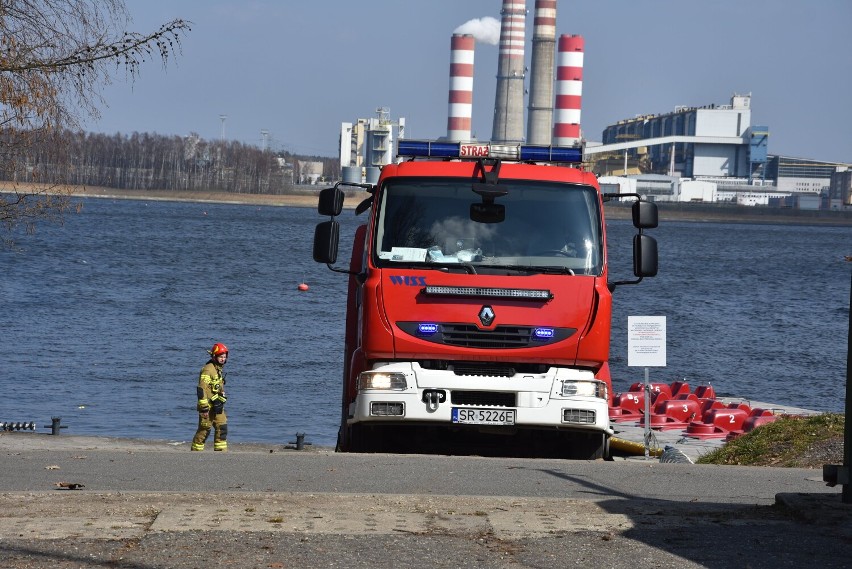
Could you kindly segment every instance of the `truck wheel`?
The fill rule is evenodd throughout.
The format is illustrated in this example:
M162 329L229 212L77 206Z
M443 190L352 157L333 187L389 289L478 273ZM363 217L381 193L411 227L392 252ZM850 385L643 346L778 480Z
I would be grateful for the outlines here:
M609 456L609 438L604 434L599 435L593 435L589 437L587 450L588 448L587 459L590 460L594 460L607 459Z
M359 453L372 453L387 452L387 442L384 438L387 436L386 427L382 427L371 425L356 424L349 426L349 435L348 452Z
M357 424L347 426L348 436L348 443L346 451L355 453L368 452L364 430L364 426Z
M601 435L603 440L598 452L596 454L595 459L610 460L611 457L610 452L610 437L604 434L605 435Z
M344 423L339 426L336 449L337 452L363 452L363 428L359 425L350 425Z
M580 435L574 440L573 450L571 458L582 460L596 460L609 458L609 437L604 434L591 434L586 436Z

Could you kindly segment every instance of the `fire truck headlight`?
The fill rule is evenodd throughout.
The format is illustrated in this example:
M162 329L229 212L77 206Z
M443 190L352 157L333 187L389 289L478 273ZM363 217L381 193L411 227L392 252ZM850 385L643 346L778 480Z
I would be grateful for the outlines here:
M573 381L567 380L562 382L562 388L561 393L563 397L580 396L595 397L607 399L607 388L605 383L600 381Z
M360 374L358 380L358 390L370 389L383 390L397 390L399 391L407 389L407 382L404 374L400 373L391 373L366 371Z

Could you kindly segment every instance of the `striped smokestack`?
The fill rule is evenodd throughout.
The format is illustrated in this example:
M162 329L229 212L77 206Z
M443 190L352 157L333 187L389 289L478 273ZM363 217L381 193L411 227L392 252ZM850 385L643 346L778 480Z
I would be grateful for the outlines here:
M465 142L471 140L472 94L473 88L474 53L475 40L473 35L463 34L454 34L451 39L451 47L447 138L452 141L460 141Z
M499 142L523 142L524 55L526 6L524 0L503 0L499 54L492 141Z
M535 0L534 29L532 43L530 93L527 121L527 143L539 145L550 145L552 132L554 64L556 37L556 10L557 0Z
M580 125L584 39L578 35L560 35L558 43L557 74L553 143L557 146L572 146L580 141Z

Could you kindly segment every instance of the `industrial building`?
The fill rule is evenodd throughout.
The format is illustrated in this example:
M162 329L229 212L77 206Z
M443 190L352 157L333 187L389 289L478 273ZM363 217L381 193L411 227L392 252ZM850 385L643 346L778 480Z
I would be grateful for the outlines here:
M621 121L604 129L602 146L587 149L587 155L623 152L627 157L637 161L642 158L645 168L652 172L662 172L683 177L711 177L764 178L767 157L768 127L751 125L750 95L733 95L730 105L712 105L705 107L679 107L674 112L662 115L646 115Z
M394 140L405 137L405 117L393 121L390 117L390 110L385 107L376 108L376 117L359 119L353 123L345 122L341 124L339 144L341 175L343 181L359 183L363 181L373 183L377 182L381 167L392 162L394 158Z
M733 94L729 102L698 107L681 106L668 113L636 116L605 127L600 142L591 142L580 127L584 50L583 36L556 33L556 0L535 0L529 84L529 99L526 111L527 129L524 133L525 37L527 13L525 0L503 0L493 126L491 142L582 147L587 166L610 191L639 193L657 201L736 203L742 205L773 205L806 209L852 209L849 165L769 154L769 126L751 124L751 94ZM344 182L376 181L381 167L394 159L394 126L397 139L404 138L405 120L392 121L386 108L379 108L376 117L342 124L340 135L340 164ZM451 36L446 141L471 142L475 38L460 29Z
M849 171L851 165L772 155L768 153L769 127L751 125L751 94L734 94L727 105L712 104L704 107L678 107L673 112L660 115L643 115L620 121L603 129L602 144L587 143L584 152L593 170L611 190L637 192L657 201L705 202L724 202L742 205L775 205L805 209L852 209L852 196L843 173Z

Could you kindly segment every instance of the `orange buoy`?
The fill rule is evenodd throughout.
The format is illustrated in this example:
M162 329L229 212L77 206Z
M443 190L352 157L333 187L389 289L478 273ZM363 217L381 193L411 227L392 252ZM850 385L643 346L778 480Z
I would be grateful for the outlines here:
M298 290L303 291L307 291L309 290L309 286L305 283L302 283L298 285Z

